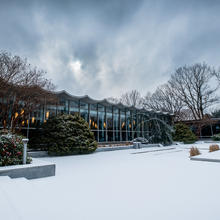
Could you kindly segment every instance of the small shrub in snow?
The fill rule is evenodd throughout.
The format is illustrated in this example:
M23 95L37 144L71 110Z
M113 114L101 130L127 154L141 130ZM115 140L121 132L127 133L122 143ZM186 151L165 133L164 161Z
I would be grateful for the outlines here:
M200 155L200 153L199 149L195 147L191 147L190 152L190 157L198 155Z
M22 164L23 160L23 147L22 136L17 135L13 134L3 134L1 135L0 136L0 166L16 165L21 164ZM27 157L27 163L29 163L31 162L31 158L29 157Z
M197 139L197 138L194 134L189 128L188 126L182 123L177 123L179 124L176 124L174 128L175 132L173 134L173 140L176 141L184 142L184 144L190 144L194 143Z
M209 148L209 152L211 152L220 150L219 145L215 144L214 145L210 145Z
M217 134L212 136L212 140L216 141L220 141L220 134Z

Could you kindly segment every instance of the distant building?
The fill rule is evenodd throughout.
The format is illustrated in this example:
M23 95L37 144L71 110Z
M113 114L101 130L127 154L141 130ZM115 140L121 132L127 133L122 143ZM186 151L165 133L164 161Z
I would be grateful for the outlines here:
M209 118L207 117L203 120L191 120L181 121L181 123L183 123L187 125L199 138L209 138L214 135L220 133L220 118Z

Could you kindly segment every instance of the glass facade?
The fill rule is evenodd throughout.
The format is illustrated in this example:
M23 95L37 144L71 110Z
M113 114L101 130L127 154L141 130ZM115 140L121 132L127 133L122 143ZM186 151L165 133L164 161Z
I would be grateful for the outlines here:
M168 124L172 124L172 118L170 115L146 111L137 109L137 108L114 104L112 104L105 100L98 101L92 99L87 96L83 97L79 97L68 95L64 92L58 94L59 102L55 105L49 105L41 106L38 111L34 112L31 116L30 123L33 127L37 124L43 123L51 116L61 114L79 114L87 121L89 126L94 134L97 141L100 142L115 142L130 141L137 137L149 137L151 133L152 126L151 119L156 117L159 118Z

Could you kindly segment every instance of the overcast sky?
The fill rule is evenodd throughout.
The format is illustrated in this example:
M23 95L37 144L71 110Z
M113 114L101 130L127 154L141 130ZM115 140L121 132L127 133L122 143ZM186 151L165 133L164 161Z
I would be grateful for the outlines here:
M153 0L149 1L135 0L77 0L43 1L21 1L0 0L0 50L4 50L28 59L30 63L47 71L47 77L52 79L58 90L64 89L75 95L83 95L87 94L95 98L103 98L113 96L119 97L125 91L137 89L144 95L149 91L153 91L157 86L166 82L173 71L180 66L197 62L205 62L216 67L220 66L220 1L202 1Z

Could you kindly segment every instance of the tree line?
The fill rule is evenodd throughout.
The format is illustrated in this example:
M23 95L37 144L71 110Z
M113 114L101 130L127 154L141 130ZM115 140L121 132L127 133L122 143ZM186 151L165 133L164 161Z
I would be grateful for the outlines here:
M122 94L120 98L109 98L109 101L116 103L120 102L126 105L146 108L146 109L166 112L174 114L175 121L192 120L205 120L207 116L207 113L210 113L212 107L219 103L219 99L218 92L220 85L220 71L210 66L205 63L197 63L192 65L180 67L171 75L167 83L159 86L157 88L153 93L148 92L145 96L141 96L140 92L136 90ZM214 112L220 112L215 110Z
M171 76L167 83L159 86L157 88L153 93L148 92L145 96L142 96L138 90L134 90L124 93L119 98L115 97L108 98L109 101L115 103L122 103L129 106L133 106L150 110L166 112L174 114L174 119L177 121L190 120L205 120L212 107L219 103L220 99L218 95L220 84L220 71L212 67L205 63L198 63L177 68ZM57 103L56 97L54 93L55 86L51 81L46 78L46 72L28 63L27 60L3 51L0 54L0 121L4 128L10 128L21 127L25 122L27 125L31 114L40 107L44 106L47 103L52 104ZM220 117L220 111L216 109L213 113L214 117Z

